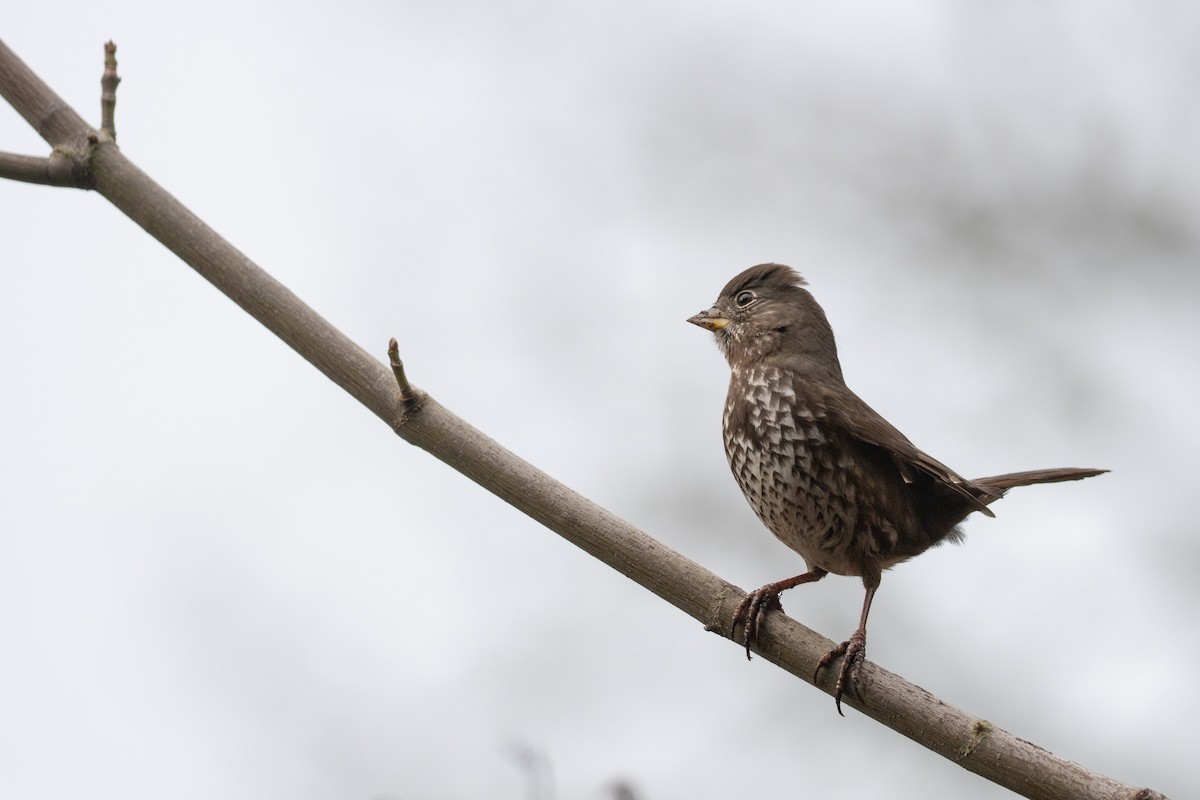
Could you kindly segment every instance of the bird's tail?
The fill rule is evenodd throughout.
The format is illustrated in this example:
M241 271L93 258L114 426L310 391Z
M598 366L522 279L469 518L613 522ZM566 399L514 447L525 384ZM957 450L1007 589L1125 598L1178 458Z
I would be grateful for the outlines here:
M991 497L980 498L983 502L988 503L1003 496L1006 491L1015 487L1037 484L1079 480L1109 472L1106 469L1072 468L1053 468L1012 473L976 479L972 483L988 492Z

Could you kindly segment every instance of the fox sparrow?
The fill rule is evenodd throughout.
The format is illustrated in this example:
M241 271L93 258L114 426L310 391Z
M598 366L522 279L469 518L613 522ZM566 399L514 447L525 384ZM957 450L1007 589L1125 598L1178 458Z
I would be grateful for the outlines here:
M866 591L859 624L852 636L820 659L814 673L842 658L834 696L839 713L846 690L858 695L859 676L864 659L867 617L883 571L946 541L962 541L958 524L975 510L994 517L988 506L1015 486L1083 479L1107 470L1067 468L1039 470L967 480L918 448L845 386L831 329L824 313L794 269L778 264L762 264L744 271L726 284L713 307L687 320L712 332L732 371L723 417L725 450L733 475L756 514L778 539L801 555L808 567L804 574L764 586L748 594L735 613L733 627L743 622L747 656L762 630L768 611L780 608L779 593L801 584L817 581L829 573L861 577Z

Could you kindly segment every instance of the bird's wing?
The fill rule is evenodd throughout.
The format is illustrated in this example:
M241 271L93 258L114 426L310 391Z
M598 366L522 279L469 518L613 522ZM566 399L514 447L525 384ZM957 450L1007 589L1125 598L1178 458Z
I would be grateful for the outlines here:
M851 391L843 387L829 387L822 395L829 419L858 440L881 449L890 455L904 481L911 484L917 471L928 476L965 499L976 510L990 516L995 515L972 489L979 489L948 467L917 448L898 430Z

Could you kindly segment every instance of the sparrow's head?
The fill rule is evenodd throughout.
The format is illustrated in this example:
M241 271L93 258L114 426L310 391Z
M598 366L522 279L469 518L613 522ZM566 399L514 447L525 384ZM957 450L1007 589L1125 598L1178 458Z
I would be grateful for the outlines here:
M842 377L833 334L824 312L804 286L806 282L795 270L780 264L768 263L752 267L733 278L722 290L714 306L691 317L687 321L713 332L717 343L732 368L764 361L786 360L786 366L806 377L833 377L840 382Z

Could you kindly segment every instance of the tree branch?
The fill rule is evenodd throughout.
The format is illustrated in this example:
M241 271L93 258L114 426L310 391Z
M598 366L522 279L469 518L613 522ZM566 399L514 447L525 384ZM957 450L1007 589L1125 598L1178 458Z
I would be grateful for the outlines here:
M353 342L219 235L123 156L108 133L93 131L0 42L0 93L53 145L83 163L78 169L102 195L386 423L403 439L429 452L497 496L729 639L733 635L729 622L744 592L669 548L525 462L408 383L393 340L389 347L391 370ZM866 704L850 697L843 702L969 770L1025 796L1040 799L1151 800L1163 796L1148 789L1138 789L1086 770L947 704L889 671L867 662L861 687ZM781 613L772 613L756 652L809 683L817 662L833 643ZM832 694L833 676L827 675L816 685Z
M114 141L116 140L115 121L116 90L121 80L117 73L116 44L110 40L104 46L105 57L104 62L104 69L101 80L102 91L101 96L101 131Z
M0 178L45 185L80 188L89 188L84 185L84 176L76 171L79 161L62 152L54 151L50 157L29 156L0 152Z

